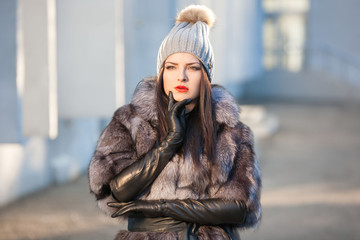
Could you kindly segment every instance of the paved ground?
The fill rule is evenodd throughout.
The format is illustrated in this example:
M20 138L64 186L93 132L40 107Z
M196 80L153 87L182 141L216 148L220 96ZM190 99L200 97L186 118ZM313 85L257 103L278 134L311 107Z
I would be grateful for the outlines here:
M266 104L267 111L277 115L280 122L280 128L276 135L257 142L260 151L259 156L263 173L263 192L262 196L263 212L263 221L257 230L247 230L242 235L244 239L268 239L273 240L322 239L327 240L344 239L351 240L360 239L360 173L360 107L293 104ZM34 194L11 204L0 210L0 239L17 240L24 239L81 240L112 239L120 227L125 227L115 220L107 218L97 210L92 197L88 192L86 175L76 181L66 185L53 187L45 191Z
M278 133L271 138L260 142L261 153L260 158L263 171L263 189L262 202L264 210L262 224L256 232L246 232L243 239L322 239L326 240L339 239L360 239L360 176L359 172L360 166L360 106L354 107L339 106L335 107L319 105L269 105L268 110L279 116L280 126Z

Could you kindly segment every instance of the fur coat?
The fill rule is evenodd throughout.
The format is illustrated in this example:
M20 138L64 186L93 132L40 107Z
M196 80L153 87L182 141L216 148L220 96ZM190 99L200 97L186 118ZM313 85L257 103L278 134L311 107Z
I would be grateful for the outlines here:
M205 156L200 156L201 170L194 170L191 156L175 154L150 187L138 198L147 200L162 199L204 199L209 198L240 199L245 201L249 211L245 221L242 225L234 226L239 228L256 226L259 222L261 217L260 192L261 182L259 165L254 153L253 138L251 130L239 120L239 107L235 99L223 87L212 85L213 94L212 100L216 118L219 128L217 135L215 163L211 166L213 173L210 178L206 172L210 166ZM116 210L108 207L106 203L115 201L111 194L109 182L126 167L144 156L156 143L158 136L158 127L157 110L155 100L155 93L156 83L155 79L148 79L140 82L135 92L131 103L120 108L115 112L111 121L102 133L89 167L89 183L91 192L95 195L99 208L110 215ZM178 239L175 232L164 233L141 233L121 231L115 239ZM227 235L222 228L214 226L201 226L198 231L198 239L227 239Z

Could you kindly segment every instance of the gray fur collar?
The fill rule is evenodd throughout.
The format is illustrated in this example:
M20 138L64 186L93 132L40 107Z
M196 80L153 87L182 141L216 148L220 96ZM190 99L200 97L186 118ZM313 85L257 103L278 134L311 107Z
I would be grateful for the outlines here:
M239 119L239 115L240 111L239 106L235 99L227 90L222 87L218 85L212 85L212 92L213 90L212 98L213 106L215 107L216 119L218 124L225 124L231 127L233 127L238 123ZM156 79L154 78L142 80L138 85L136 89L131 103L135 108L137 112L142 118L148 121L157 121L157 111L155 102Z

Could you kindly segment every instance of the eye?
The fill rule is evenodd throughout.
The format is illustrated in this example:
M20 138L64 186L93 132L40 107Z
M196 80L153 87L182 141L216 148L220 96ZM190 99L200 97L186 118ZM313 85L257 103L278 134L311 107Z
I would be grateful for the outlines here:
M164 68L166 68L166 70L174 70L175 68L176 67L172 65L168 65Z
M202 69L198 66L190 66L190 69L194 71L198 71Z

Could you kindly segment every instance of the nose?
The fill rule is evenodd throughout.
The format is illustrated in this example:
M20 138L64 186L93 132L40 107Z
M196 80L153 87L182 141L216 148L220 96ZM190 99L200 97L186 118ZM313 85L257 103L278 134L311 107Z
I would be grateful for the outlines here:
M180 68L178 74L178 81L182 82L187 81L187 77L186 73L185 69L186 71L186 68Z

